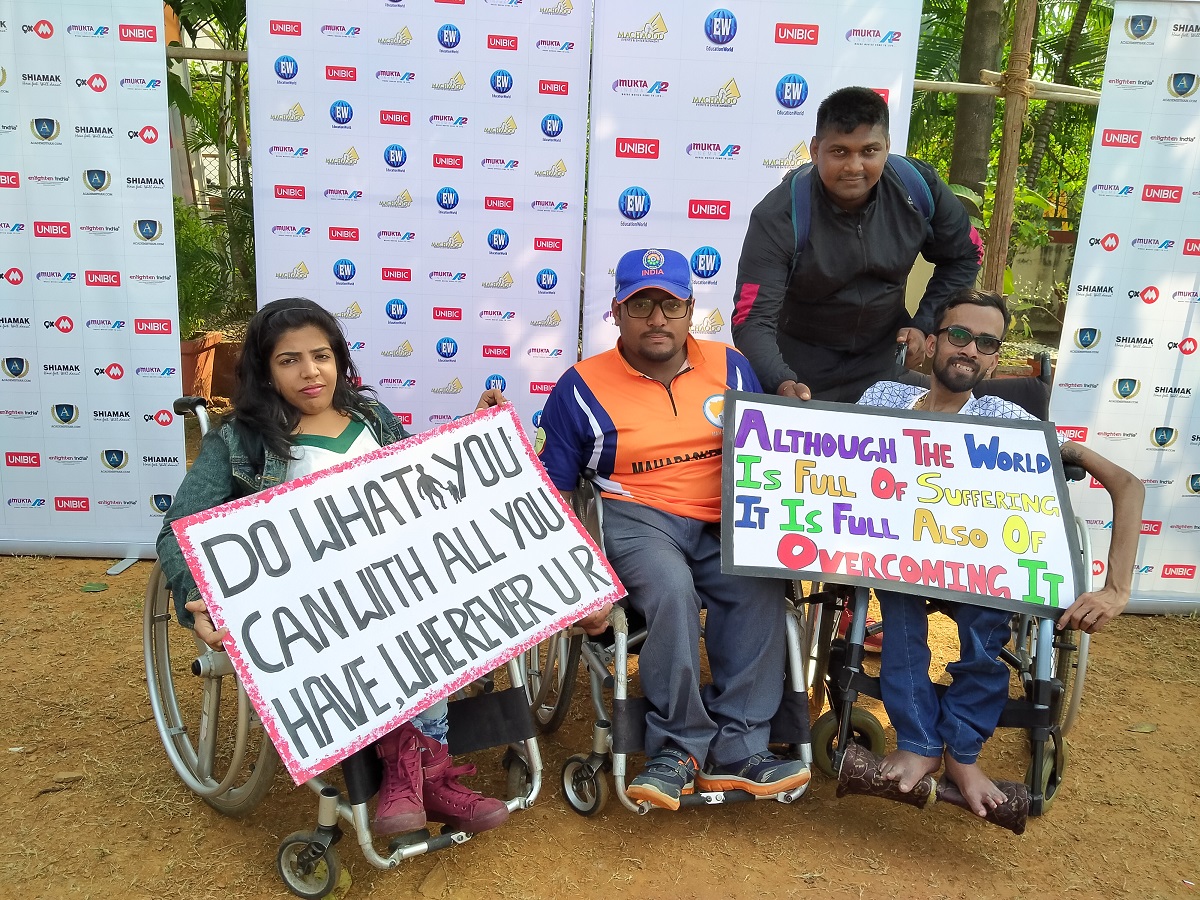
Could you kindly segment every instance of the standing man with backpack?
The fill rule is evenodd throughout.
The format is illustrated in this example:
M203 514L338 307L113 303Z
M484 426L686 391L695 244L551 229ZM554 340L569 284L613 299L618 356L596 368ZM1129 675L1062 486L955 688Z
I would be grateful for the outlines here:
M765 390L782 396L853 403L875 381L896 378L896 345L905 343L910 364L922 361L935 307L956 291L975 284L983 245L960 202L928 164L891 154L887 102L867 87L846 87L833 92L820 104L810 148L813 161L789 173L753 210L739 262L732 331L735 343L751 363ZM905 308L905 282L919 253L936 266L915 316L910 317Z

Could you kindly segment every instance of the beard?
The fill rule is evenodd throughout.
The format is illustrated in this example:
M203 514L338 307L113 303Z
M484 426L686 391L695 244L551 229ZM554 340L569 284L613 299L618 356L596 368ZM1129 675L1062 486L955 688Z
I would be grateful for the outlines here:
M986 370L973 360L961 355L934 361L933 368L934 377L948 390L954 393L964 393L973 389L986 376ZM964 371L955 367L959 363L969 367L973 371Z

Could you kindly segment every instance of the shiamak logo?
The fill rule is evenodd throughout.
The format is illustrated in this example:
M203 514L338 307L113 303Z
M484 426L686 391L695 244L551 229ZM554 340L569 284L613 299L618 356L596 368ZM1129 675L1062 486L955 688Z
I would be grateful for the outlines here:
M1132 378L1117 378L1112 385L1112 393L1119 400L1126 401L1130 401L1134 399L1140 391L1141 383L1138 379ZM1059 385L1059 387L1064 387L1064 385Z
M1081 283L1075 285L1074 291L1077 295L1092 298L1102 298L1107 299L1113 297L1114 289L1111 285L1103 284L1085 284Z
M668 32L666 24L660 12L656 14L641 28L635 31L618 31L617 38L622 41L654 43L664 40Z
M735 78L732 78L710 96L694 96L691 104L702 107L734 107L741 97Z
M1100 238L1094 237L1089 239L1088 243L1090 247L1100 246L1104 251L1109 252L1116 250L1120 243L1119 237L1116 233L1110 232Z

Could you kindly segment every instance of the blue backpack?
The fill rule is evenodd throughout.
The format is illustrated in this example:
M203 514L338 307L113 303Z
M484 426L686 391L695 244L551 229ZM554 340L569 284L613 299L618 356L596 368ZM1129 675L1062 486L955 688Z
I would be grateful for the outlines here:
M789 271L789 281L808 242L811 222L811 178L814 167L811 162L798 167L791 175L792 197L792 216L795 238L795 248ZM934 200L928 183L914 165L905 156L889 153L886 165L899 177L908 193L909 202L923 215L929 232L934 212Z

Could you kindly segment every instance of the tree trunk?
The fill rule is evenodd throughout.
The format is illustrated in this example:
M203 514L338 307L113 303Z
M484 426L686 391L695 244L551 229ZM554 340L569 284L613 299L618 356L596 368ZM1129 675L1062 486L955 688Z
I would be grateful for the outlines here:
M1049 135L1057 115L1058 103L1048 101L1045 106L1035 128L1031 155L1026 168L1025 181L1027 187L1034 189L1047 148ZM1053 79L1055 83L1068 84L1069 70L1072 64L1093 0L1078 0L1078 4L1066 39L1064 43L1061 58Z
M954 138L948 182L964 185L981 194L987 177L996 102L991 95L963 95L957 97ZM979 83L980 69L997 69L1000 63L1005 21L1003 0L968 0L960 55L959 80L968 83ZM975 215L981 211L971 210Z

